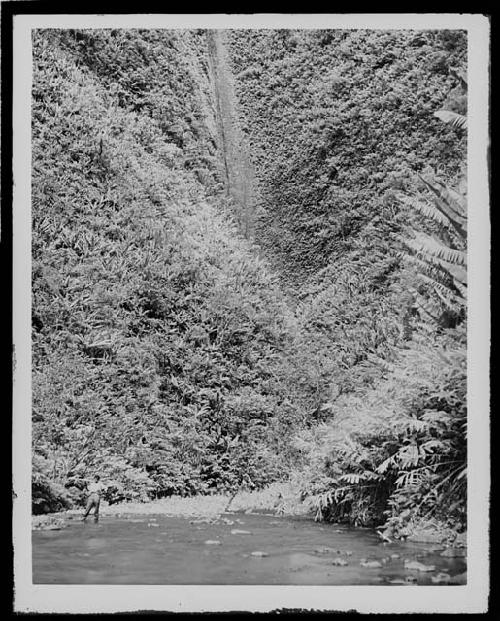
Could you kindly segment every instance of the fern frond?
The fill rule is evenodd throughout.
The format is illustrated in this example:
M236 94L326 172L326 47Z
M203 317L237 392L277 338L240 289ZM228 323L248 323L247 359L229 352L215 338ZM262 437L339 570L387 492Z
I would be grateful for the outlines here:
M463 296L460 292L454 293L449 286L447 286L429 277L424 274L420 274L421 279L431 285L432 288L437 297L450 309L456 309L456 306L464 306L466 303L466 296Z
M467 265L467 253L462 250L451 248L434 238L420 232L414 240L408 240L408 244L420 255L433 257L439 261L444 263L443 267L447 268L447 264L465 266Z
M464 194L461 194L457 192L437 178L435 178L431 181L427 179L428 184L433 190L447 205L456 215L466 221L467 217L467 202Z
M407 258L407 263L414 266L417 270L420 276L424 277L423 280L432 283L439 282L447 286L453 286L453 278L446 268L444 268L439 262L432 262L435 260L428 259L424 260L414 255L409 255ZM418 292L416 292L415 296L418 296Z
M466 203L464 198L460 201L456 199L455 194L451 194L448 188L436 179L432 181L419 174L419 177L426 187L432 191L436 207L449 219L450 223L458 234L462 240L466 240L467 234L466 226L467 224L467 214Z
M397 197L399 201L412 210L417 211L425 217L430 219L442 226L454 231L455 229L449 218L433 205L413 197L406 196L401 193L398 193Z
M467 129L467 117L463 115L447 110L441 110L434 112L434 116L438 118L444 122L451 125L452 127L463 130Z

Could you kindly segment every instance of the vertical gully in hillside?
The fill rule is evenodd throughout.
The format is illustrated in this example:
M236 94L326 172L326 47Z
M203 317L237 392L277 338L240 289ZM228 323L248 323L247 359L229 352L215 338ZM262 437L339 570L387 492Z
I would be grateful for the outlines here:
M235 216L241 231L247 238L253 239L254 235L255 211L255 192L254 171L250 160L248 144L240 128L232 74L222 31L214 30L208 33L209 57L213 80L219 133L224 160L227 188L228 194L234 202Z

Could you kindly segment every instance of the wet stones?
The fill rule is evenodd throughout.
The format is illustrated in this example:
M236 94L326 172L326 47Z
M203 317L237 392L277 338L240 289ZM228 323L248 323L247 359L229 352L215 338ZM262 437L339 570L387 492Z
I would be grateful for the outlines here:
M234 521L230 519L226 518L221 518L221 522L227 525L233 525L234 523Z
M401 585L413 585L417 584L417 579L413 576L408 576L403 579L404 578L397 578L390 580L389 581L390 584Z
M317 548L313 551L317 554L337 554L343 556L352 556L353 552L350 550L341 550L325 546L326 547Z
M38 528L41 530L60 530L66 527L63 523L51 523L49 524L42 525Z
M336 551L334 548L328 547L320 547L322 548L317 548L313 551L317 554L327 554L336 553Z
M377 560L373 560L361 559L359 564L363 567L373 569L377 568L381 568L383 566L382 562L381 562Z
M444 557L453 558L462 558L466 557L466 549L464 548L448 548L441 552L440 556Z
M331 564L335 566L347 566L348 564L348 562L340 556L332 560Z
M435 565L426 565L417 561L411 561L407 559L404 563L404 568L408 570L412 570L422 572L428 572L433 571L436 569Z
M418 530L410 534L407 538L408 541L416 542L421 543L441 543L445 537L443 534L434 530L426 529L421 529L423 530Z
M269 554L263 551L255 551L251 553L252 558L253 557L262 558L269 556L267 555Z
M232 529L231 532L232 535L250 535L251 533L250 531L239 529Z
M47 519L41 520L33 524L33 529L35 530L52 531L61 530L67 527L67 525L62 519L54 518L49 518Z
M221 541L217 540L207 540L203 543L205 543L205 545L221 545Z
M436 576L431 576L431 579L432 583L437 584L449 584L451 577L449 574L443 572L439 572Z

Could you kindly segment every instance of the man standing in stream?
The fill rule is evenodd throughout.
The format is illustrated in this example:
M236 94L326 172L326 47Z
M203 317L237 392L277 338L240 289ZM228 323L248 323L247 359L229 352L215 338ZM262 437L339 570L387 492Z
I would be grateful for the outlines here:
M97 522L99 518L99 510L101 495L105 487L100 481L100 475L94 475L94 481L89 484L88 487L89 496L87 502L85 512L82 521L86 521L86 519L91 509L94 507L94 522Z

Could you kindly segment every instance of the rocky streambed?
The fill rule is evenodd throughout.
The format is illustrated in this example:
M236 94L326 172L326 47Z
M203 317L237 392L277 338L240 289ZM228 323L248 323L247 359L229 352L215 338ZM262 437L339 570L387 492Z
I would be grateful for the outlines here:
M45 527L33 531L33 582L41 584L230 584L379 585L425 585L464 584L466 580L466 549L463 541L448 547L441 543L399 542L382 542L378 534L370 529L315 523L309 519L259 514L228 513L214 517L174 517L163 515L124 514L104 515L97 524L90 521L83 523L76 513L39 521Z

